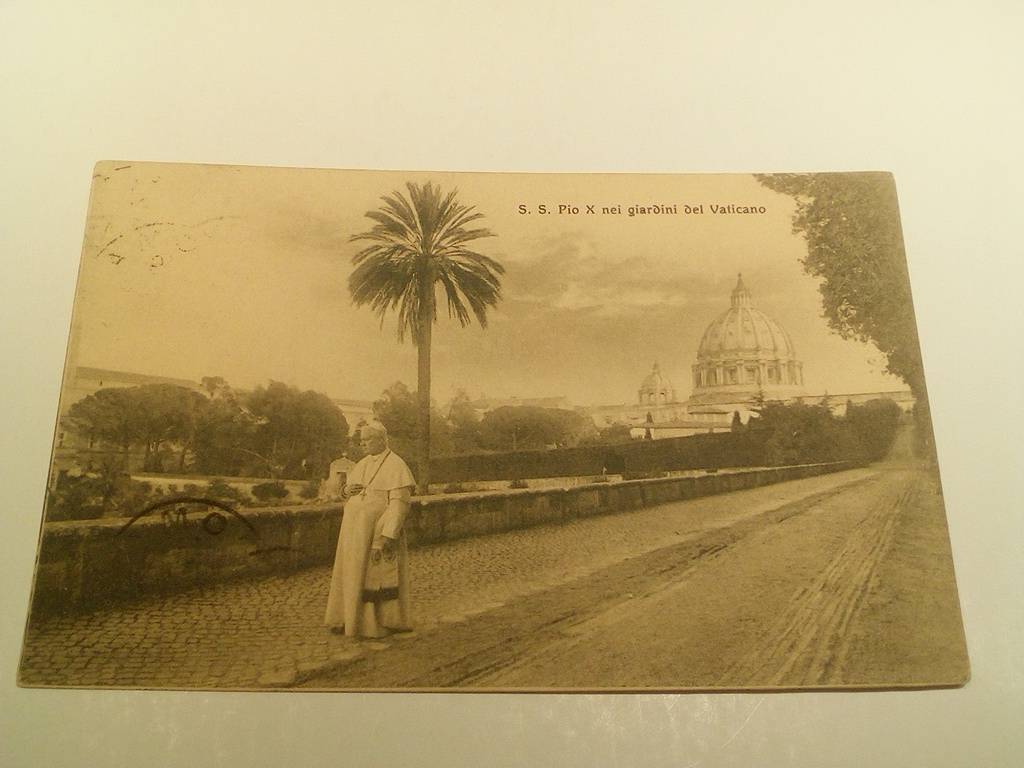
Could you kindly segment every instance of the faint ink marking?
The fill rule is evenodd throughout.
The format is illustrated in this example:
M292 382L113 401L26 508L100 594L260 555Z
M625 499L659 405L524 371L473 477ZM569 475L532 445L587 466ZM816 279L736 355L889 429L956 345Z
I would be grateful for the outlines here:
M118 531L116 535L122 534L140 518L159 509L166 522L176 515L178 523L186 523L188 511L187 504L193 504L216 508L233 516L243 524L259 540L259 534L251 522L240 514L230 505L218 500L204 497L186 496L177 496L155 502L145 507L132 517ZM211 512L203 519L202 528L212 535L217 535L226 528L227 518L219 513ZM221 522L213 522L209 519L215 516L219 517Z
M161 518L166 525L177 524L182 525L187 522L188 512L187 505L182 505L172 508L165 508L161 510Z
M127 169L132 167L131 164L127 164L129 165L119 166L114 168L113 170L118 171Z
M216 222L243 218L235 215L224 215L204 219L194 224L182 224L170 221L152 221L136 225L130 229L122 232L105 243L97 252L97 256L109 255L114 244L136 234L138 241L129 241L133 250L145 251L157 246L166 231L174 240L167 247L179 253L191 253L196 250L196 231L200 232L208 225ZM165 266L168 262L168 257L164 254L154 254L149 257L149 267L154 268ZM126 257L114 253L111 257L111 264L120 264ZM142 197L130 204L133 206L144 201L146 197ZM103 232L109 232L110 226L109 221ZM209 233L202 233L209 239Z
M233 215L223 215L221 216L213 217L202 220L198 222L193 226L197 227L201 227L213 222L226 220L231 219L240 219L244 217Z
M221 534L226 529L227 523L225 516L218 512L211 512L202 520L202 526L207 533L215 536Z
M115 237L103 246L97 254L97 256L101 256L108 248L123 237L123 234L122 234ZM114 263L119 263L118 261Z

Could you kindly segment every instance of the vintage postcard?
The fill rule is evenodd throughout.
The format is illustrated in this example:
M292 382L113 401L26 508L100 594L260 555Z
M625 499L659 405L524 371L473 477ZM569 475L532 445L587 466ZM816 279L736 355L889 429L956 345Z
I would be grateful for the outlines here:
M893 178L884 172L742 175L515 174L351 171L104 162L95 169L19 679L23 687L514 691L867 689L962 685L969 670Z

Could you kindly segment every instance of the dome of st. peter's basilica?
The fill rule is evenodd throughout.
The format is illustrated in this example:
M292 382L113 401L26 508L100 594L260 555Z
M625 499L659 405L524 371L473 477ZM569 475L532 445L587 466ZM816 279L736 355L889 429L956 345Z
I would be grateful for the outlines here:
M709 324L701 339L696 362L692 367L693 379L693 394L688 402L695 404L738 401L747 398L752 399L761 394L767 399L785 399L803 393L803 371L790 336L780 324L752 305L751 295L740 275L731 296L731 307Z

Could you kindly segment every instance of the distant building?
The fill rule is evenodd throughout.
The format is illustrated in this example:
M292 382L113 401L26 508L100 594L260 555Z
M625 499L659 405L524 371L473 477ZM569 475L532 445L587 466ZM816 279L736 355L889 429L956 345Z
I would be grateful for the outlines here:
M692 391L688 400L680 401L672 383L655 363L650 373L642 379L635 404L597 406L585 409L599 429L625 424L633 437L668 438L727 431L731 429L734 414L738 413L743 424L748 421L760 401L826 403L836 415L844 415L848 402L859 404L878 398L892 399L905 411L913 407L914 399L909 390L844 394L807 394L804 387L803 366L789 333L776 321L754 306L751 295L740 275L730 297L730 307L711 322L702 335L696 361L691 365Z
M355 463L344 456L331 462L327 478L321 481L318 495L318 499L322 501L338 501L343 499L343 490L346 484L348 475Z
M348 424L350 432L354 432L355 428L361 423L367 423L375 418L373 410L373 402L369 401L331 398L332 402L341 410Z

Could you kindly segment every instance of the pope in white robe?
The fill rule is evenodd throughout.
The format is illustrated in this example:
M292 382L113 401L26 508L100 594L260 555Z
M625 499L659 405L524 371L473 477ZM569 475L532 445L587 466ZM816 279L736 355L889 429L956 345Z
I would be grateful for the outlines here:
M353 637L383 637L393 631L408 630L408 561L406 537L403 528L415 482L412 474L404 460L388 448L386 431L382 425L372 424L361 429L362 443L368 454L349 471L344 494L347 498L338 542L325 615L325 624L334 632Z

